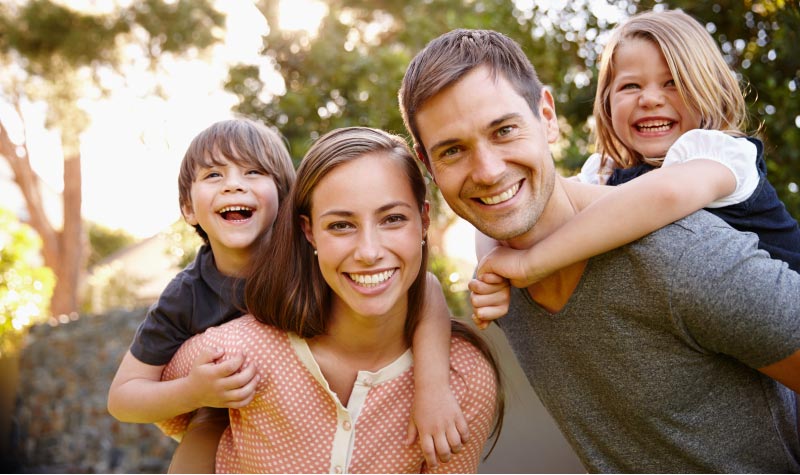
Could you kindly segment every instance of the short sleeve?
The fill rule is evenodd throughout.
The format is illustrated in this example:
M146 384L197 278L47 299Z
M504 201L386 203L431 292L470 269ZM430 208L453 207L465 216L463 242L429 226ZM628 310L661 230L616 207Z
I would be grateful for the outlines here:
M578 181L582 183L593 184L605 184L609 177L613 171L613 166L610 160L607 161L606 165L601 167L602 160L600 153L594 153L587 158L577 176Z
M759 182L759 178L756 162L758 152L756 146L745 138L737 138L723 132L714 130L696 129L684 133L669 149L663 163L664 167L686 162L697 159L707 159L715 161L727 167L733 174L736 180L736 187L733 193L709 204L707 208L718 208L743 202L753 194Z

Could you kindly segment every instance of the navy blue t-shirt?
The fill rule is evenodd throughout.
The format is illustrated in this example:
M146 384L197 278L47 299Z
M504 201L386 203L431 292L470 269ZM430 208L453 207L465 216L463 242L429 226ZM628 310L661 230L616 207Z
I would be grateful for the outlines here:
M156 303L151 306L144 320L137 330L130 351L140 361L147 364L158 366L167 364L184 341L210 327L219 325L244 314L244 279L222 275L217 269L210 246L204 244L199 250L195 260L176 276L167 286Z
M759 140L748 136L747 140L757 146L757 166L760 179L755 191L748 199L740 203L718 208L706 208L706 210L722 219L737 230L756 233L759 237L759 248L766 250L772 258L779 259L787 262L792 270L800 273L800 229L797 222L788 212L778 197L777 192L767 179L767 168L763 156L763 143ZM654 169L653 165L641 164L640 165L625 169L615 169L609 179L607 184L615 186L629 181Z

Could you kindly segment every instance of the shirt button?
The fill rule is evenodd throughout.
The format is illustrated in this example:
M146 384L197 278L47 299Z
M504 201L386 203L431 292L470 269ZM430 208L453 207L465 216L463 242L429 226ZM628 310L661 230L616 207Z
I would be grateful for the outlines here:
M341 466L337 465L336 467L335 465L335 473L339 474L343 473L343 471Z
M352 427L350 422L348 421L344 421L342 425L343 429L346 431L350 431Z

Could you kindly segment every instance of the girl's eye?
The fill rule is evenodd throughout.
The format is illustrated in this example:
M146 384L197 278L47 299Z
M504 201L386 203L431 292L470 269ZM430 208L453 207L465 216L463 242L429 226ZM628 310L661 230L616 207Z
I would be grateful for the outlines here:
M666 81L665 86L666 87L675 87L676 85L674 79L669 79L671 80Z
M620 89L621 90L637 89L639 87L638 84L634 83L626 83L625 85L624 83Z

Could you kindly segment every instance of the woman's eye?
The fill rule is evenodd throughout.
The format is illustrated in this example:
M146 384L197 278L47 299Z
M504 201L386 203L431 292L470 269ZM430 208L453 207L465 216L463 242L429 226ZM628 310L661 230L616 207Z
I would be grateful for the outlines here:
M407 221L407 217L401 214L395 214L393 215L387 216L385 220L386 223L391 224L399 223Z
M328 225L327 228L334 231L341 231L349 229L352 227L350 223L344 222L333 222Z

